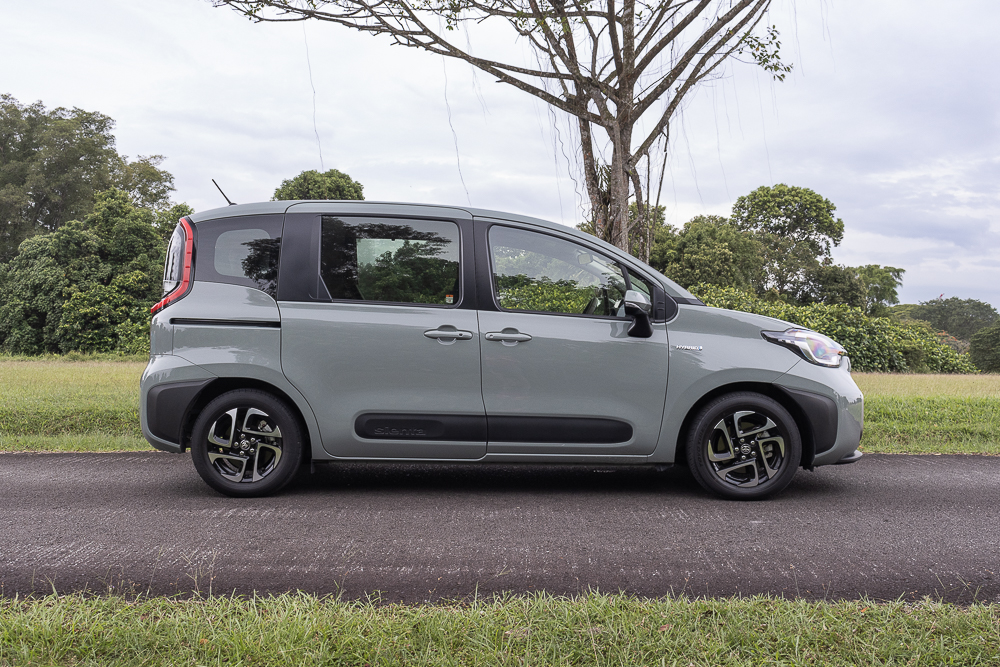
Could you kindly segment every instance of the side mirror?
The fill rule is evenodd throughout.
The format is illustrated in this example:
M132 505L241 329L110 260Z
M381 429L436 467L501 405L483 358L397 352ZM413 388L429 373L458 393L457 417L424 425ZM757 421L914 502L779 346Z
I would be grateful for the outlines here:
M651 313L652 305L648 298L643 293L636 290L629 290L625 292L624 301L627 314L630 308L642 310L647 314Z
M624 297L624 306L625 314L633 319L626 333L631 337L647 338L651 337L653 332L649 315L652 309L652 304L644 294L635 290L628 290Z

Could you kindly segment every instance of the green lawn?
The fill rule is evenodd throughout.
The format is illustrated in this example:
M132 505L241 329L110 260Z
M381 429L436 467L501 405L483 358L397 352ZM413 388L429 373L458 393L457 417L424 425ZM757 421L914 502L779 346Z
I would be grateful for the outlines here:
M976 604L966 607L931 602L877 604L866 601L820 602L766 598L645 600L627 596L591 594L577 598L555 598L541 594L455 604L409 606L343 602L297 594L252 599L219 597L192 600L72 596L22 600L0 599L0 665L461 665L465 666L592 665L638 666L683 665L1000 665L1000 606Z
M76 361L54 358L35 360L0 358L0 451L122 451L150 449L140 433L138 417L138 382L146 360L94 360ZM900 453L965 453L1000 454L1000 375L919 375L853 374L866 397L866 425L862 449L867 452Z
M862 451L889 453L953 453L1000 454L1000 375L932 375L854 374L854 378L865 395L865 430Z
M105 451L150 449L141 435L138 413L138 384L146 361L116 361L18 360L2 359L0 363L0 451Z

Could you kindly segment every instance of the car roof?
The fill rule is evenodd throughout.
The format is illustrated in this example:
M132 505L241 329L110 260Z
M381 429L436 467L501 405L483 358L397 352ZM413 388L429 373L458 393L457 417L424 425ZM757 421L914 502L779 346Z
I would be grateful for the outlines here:
M529 216L493 210L462 206L437 205L417 203L358 200L295 200L291 201L274 201L244 204L237 204L195 213L187 217L195 224L214 219L255 215L282 214L297 209L303 212L316 212L333 207L346 214L385 214L437 216L470 219L474 218L523 223L555 231L561 234L575 237L589 244L598 246L609 254L632 264L638 264L641 269L655 277L672 297L697 298L652 267L618 248L591 235L568 226Z

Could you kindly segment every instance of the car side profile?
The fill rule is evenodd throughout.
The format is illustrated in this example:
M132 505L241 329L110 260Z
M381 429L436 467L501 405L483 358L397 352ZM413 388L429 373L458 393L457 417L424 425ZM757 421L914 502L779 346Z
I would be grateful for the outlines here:
M302 463L348 460L647 465L686 463L704 488L726 498L753 499L774 495L788 485L798 468L857 461L863 422L863 400L842 347L828 338L777 319L709 307L649 266L588 234L533 218L472 208L352 201L282 201L226 207L181 218L168 244L163 299L152 308L150 361L142 377L140 411L143 434L154 447L177 454L190 449L196 469L209 486L232 497L273 494L290 481Z

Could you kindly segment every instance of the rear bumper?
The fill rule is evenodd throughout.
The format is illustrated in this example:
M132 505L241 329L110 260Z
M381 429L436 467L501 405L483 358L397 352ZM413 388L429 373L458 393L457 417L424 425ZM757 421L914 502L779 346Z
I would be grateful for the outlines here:
M151 358L143 374L140 387L140 419L143 436L154 448L179 454L185 450L182 434L182 429L191 406L201 391L216 378L214 374L175 355L156 355Z

